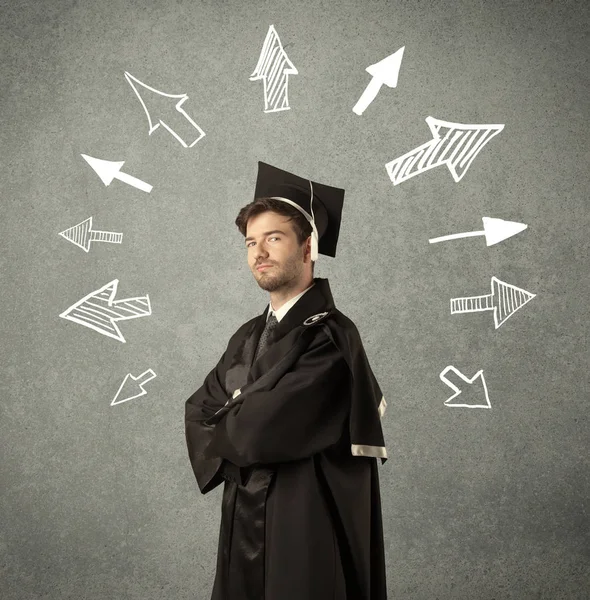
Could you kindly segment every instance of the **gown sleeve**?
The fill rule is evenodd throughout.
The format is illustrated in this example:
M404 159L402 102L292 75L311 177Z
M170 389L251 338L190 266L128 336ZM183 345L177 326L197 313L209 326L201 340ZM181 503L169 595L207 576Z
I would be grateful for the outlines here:
M230 400L221 384L223 380L225 369L224 364L225 352L218 363L207 375L201 387L191 395L185 404L185 432L188 452L192 468L201 491L204 495L216 487L224 480L233 481L243 485L248 474L234 464L218 456L209 458L204 458L204 453L211 441L214 431L214 426L205 425L204 421L224 405L220 399Z
M325 333L321 332L316 339L298 359L290 370L284 374L271 390L248 392L247 388L243 389L244 400L240 402L240 394L232 403L236 403L214 427L206 453L209 458L220 457L246 469L252 465L288 462L310 457L337 443L342 436L347 417L350 412L350 372L343 355Z

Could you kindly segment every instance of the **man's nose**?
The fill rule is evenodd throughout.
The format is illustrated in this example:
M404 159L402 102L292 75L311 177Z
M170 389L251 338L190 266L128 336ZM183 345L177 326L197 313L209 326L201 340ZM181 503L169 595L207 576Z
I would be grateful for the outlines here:
M268 256L268 253L264 243L259 243L256 247L254 251L254 257L257 261L260 258L264 258Z

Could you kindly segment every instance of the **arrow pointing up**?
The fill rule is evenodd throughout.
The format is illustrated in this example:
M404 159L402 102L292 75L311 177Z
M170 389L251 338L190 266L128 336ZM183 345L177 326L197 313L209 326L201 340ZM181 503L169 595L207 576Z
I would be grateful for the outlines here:
M373 77L352 110L358 115L362 115L364 111L377 95L382 85L386 85L391 88L395 88L397 85L398 77L405 46L399 49L394 53L378 62L373 64L365 69Z
M104 184L108 186L115 178L148 193L153 189L153 186L141 180L120 171L125 161L110 161L96 158L82 154L81 155L97 174Z
M197 124L185 111L182 106L188 98L188 94L171 94L162 92L145 84L129 73L125 71L125 77L140 101L148 118L149 128L148 134L150 135L161 125L166 129L185 147L192 147L205 136L204 132ZM159 107L160 112L156 112L157 99L168 98L176 100L167 106ZM198 134L195 139L195 129ZM148 103L152 110L148 110ZM143 96L139 93L141 89Z
M527 228L527 225L522 223L487 217L482 217L484 230L469 232L465 232L428 239L430 243L435 243L443 241L466 237L479 236L484 235L488 247L498 243L512 236L517 234Z
M298 73L297 69L289 59L284 50L279 37L273 25L270 25L255 69L249 80L253 81L263 79L264 85L264 91L265 113L291 109L288 103L288 75Z

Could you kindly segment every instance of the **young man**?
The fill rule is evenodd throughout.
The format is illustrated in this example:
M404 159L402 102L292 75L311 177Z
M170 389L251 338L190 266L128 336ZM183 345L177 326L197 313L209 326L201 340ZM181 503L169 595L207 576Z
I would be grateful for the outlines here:
M313 182L260 162L254 201L241 210L235 222L245 239L249 266L259 286L270 293L270 302L262 314L243 324L231 338L222 358L206 377L202 386L186 401L185 425L189 457L201 492L205 494L224 481L216 576L211 600L386 600L386 583L382 521L377 459L388 460L380 421L387 405L369 364L356 325L335 307L327 279L313 278L313 267L319 253L334 257L340 226L344 190Z

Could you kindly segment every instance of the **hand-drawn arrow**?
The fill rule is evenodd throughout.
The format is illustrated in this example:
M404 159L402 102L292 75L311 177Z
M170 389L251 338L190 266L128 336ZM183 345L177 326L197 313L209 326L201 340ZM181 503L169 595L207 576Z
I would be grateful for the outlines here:
M90 244L94 241L112 243L121 243L123 234L119 233L95 230L92 229L92 216L85 220L59 233L62 237L83 249L87 253L89 252Z
M384 84L391 88L395 88L397 85L399 72L405 46L399 49L394 53L390 55L378 62L371 65L365 69L373 77L352 110L358 115L362 115L364 111L377 95L380 89Z
M205 136L204 132L190 116L181 108L183 104L188 98L188 94L171 94L165 93L145 84L129 73L125 71L125 77L140 101L148 118L149 128L148 134L150 135L161 125L166 129L185 147L192 147L201 139ZM169 114L156 116L152 117L144 99L147 98L150 105L154 104L158 97L171 98L179 101L174 103L173 110L167 109ZM138 86L142 86L144 93L144 97L139 92ZM152 96L145 93L146 89L158 96ZM198 137L194 138L195 130L198 132Z
M386 164L386 170L392 182L396 185L414 176L443 164L446 164L456 182L460 181L467 171L474 158L488 142L504 128L503 124L481 124L471 125L444 121L428 116L426 121L431 131L433 139Z
M452 365L448 365L439 375L440 379L448 386L456 392L443 403L447 406L455 407L482 408L491 408L489 400L487 388L483 374L483 370L479 370L470 380ZM445 375L450 371L458 377L458 385L456 385ZM480 398L482 392L485 396L486 404L476 403L479 396ZM458 401L452 402L457 396L462 395L463 404ZM478 389L470 388L476 384Z
M96 158L82 154L81 155L97 174L106 187L115 179L119 180L148 193L153 189L153 186L139 179L120 171L121 167L124 165L125 161L110 161Z
M59 316L95 330L102 334L118 340L124 343L126 342L116 322L151 315L151 308L148 294L144 296L117 300L113 300L116 294L119 280L115 279L97 290L90 293L64 311Z
M148 369L136 377L129 373L126 375L110 405L112 406L141 396L147 394L147 393L143 386L157 376L152 369Z
M484 235L488 247L498 243L512 236L517 234L527 228L527 225L522 223L487 217L482 217L484 230L452 234L429 239L430 244L448 240L457 239L465 237L479 236Z
M291 109L288 103L288 75L293 74L298 74L298 71L286 55L278 35L272 23L267 33L255 70L249 78L251 82L263 78L264 88L265 113Z
M505 283L493 276L491 279L491 293L486 295L456 298L450 300L451 314L487 311L492 309L496 329L502 325L509 317L535 297L536 295L510 284Z

